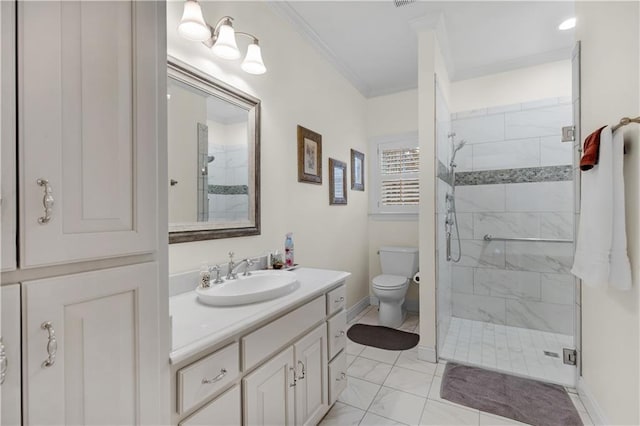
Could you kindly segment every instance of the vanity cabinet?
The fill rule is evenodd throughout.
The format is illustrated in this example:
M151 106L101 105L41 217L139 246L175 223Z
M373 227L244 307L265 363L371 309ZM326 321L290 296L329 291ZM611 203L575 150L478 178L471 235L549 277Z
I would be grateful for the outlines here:
M20 256L21 267L26 268L153 252L157 246L157 150L160 124L158 106L165 103L159 97L159 84L166 84L166 75L158 60L164 26L157 23L159 14L164 15L164 5L154 1L87 2L81 1L20 1L18 5L18 138L19 142Z
M227 335L227 341L221 341L219 346L195 359L184 358L175 368L176 414L174 424L185 425L197 424L220 425L237 424L220 414L223 401L228 401L228 408L235 417L236 403L240 405L243 425L317 425L328 411L346 384L346 357L343 348L346 341L346 315L344 308L344 282L338 282L320 294L313 293L309 300L277 315L260 319L255 327L239 328L234 335ZM242 392L239 401L235 396L238 389ZM235 369L240 359L240 370ZM205 385L204 378L211 383Z
M0 422L1 426L14 426L21 425L21 371L20 364L21 350L20 327L20 285L15 284L2 287L1 294L1 318L0 323L1 327L0 346L0 393L1 399Z

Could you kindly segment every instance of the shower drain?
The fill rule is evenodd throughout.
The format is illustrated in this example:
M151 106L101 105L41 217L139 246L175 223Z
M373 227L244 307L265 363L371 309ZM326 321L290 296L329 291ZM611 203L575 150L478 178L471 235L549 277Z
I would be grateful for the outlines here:
M555 352L547 351L543 351L544 355L555 358L559 358L559 354Z

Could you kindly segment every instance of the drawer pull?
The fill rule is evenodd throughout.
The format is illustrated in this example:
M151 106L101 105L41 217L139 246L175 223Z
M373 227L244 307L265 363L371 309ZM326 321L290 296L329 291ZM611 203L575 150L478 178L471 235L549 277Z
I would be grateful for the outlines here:
M346 375L343 371L337 379L336 377L336 381L341 381L345 379L346 377Z
M2 338L1 336L0 339L0 385L2 385L5 381L6 376L8 367L8 360L6 355L5 348Z
M335 303L339 303L344 301L344 297L342 295L339 299L335 299L334 302Z
M304 363L302 361L298 361L298 364L301 365L302 369L302 372L301 375L296 379L300 380L304 379L306 374L305 367Z
M220 374L219 374L211 379L203 378L202 380L202 384L212 384L219 381L227 374L227 370L223 368L220 370Z
M41 324L41 329L48 331L48 340L46 349L47 349L48 358L42 363L42 368L47 368L53 366L55 363L57 351L57 340L55 334L55 329L50 321L46 321Z
M38 217L38 224L47 224L51 220L51 216L53 209L54 203L54 199L52 193L52 189L47 179L39 178L36 182L39 186L44 187L44 194L42 202L44 209L44 216Z
M345 335L345 332L341 330L335 337L335 338L339 338Z

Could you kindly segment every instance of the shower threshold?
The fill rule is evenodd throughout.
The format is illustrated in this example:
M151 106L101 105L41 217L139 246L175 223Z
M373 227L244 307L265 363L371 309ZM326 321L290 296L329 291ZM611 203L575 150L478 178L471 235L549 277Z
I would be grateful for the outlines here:
M501 325L452 317L440 356L441 358L530 378L558 384L569 387L575 387L576 366L564 364L561 356L556 358L545 354L544 352L562 354L564 348L574 348L574 336L517 327Z

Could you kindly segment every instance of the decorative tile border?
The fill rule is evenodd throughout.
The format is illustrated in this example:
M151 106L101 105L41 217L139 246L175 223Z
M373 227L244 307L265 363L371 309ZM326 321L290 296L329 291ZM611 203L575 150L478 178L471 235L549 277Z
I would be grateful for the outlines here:
M248 185L208 185L208 194L227 195L244 195L248 194Z
M461 186L468 185L503 184L516 183L547 182L558 181L569 181L573 180L573 169L571 165L564 165L562 166L553 166L522 168L480 171L460 172L456 172L456 184Z

